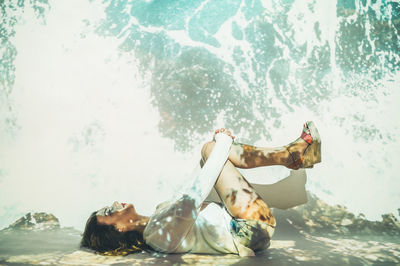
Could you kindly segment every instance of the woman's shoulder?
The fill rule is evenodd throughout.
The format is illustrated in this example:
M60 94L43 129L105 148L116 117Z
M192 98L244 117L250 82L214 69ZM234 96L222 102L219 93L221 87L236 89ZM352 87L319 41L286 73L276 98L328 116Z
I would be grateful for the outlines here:
M171 205L172 203L172 201L166 201L162 202L156 206L156 212L157 212Z

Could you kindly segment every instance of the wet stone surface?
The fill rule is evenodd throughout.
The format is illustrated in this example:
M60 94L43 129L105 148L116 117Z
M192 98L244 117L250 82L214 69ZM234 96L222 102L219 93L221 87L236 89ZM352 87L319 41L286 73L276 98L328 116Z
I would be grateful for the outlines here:
M5 229L2 231L6 231L25 230L30 231L51 230L55 230L60 228L59 220L54 215L42 212L38 213L32 213L30 212L25 215L10 225Z
M255 257L241 257L231 254L218 256L199 254L167 254L143 252L124 256L105 256L97 254L89 250L79 248L81 232L72 228L60 228L57 218L50 214L42 213L38 214L30 213L21 218L7 228L0 231L0 265L179 265L183 264L194 265L400 265L400 255L399 223L393 214L382 215L382 221L376 222L365 220L362 215L356 216L348 211L342 206L330 206L313 195L309 194L309 203L286 211L274 210L278 226L270 247Z

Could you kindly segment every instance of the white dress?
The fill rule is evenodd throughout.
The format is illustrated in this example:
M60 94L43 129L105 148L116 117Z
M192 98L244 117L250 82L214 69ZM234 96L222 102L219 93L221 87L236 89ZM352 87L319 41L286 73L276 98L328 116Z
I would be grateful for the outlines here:
M213 203L208 204L207 207L200 211L201 206L213 187L228 157L232 139L225 134L220 133L215 136L216 143L209 157L203 167L197 175L193 177L193 182L191 188L188 193L183 195L179 200L172 202L165 202L159 205L154 213L151 217L148 224L145 229L143 234L145 242L157 251L169 253L184 253L189 252L193 253L224 254L230 253L237 254L241 256L254 256L254 252L250 249L239 243L232 234L230 225L232 218L225 208Z

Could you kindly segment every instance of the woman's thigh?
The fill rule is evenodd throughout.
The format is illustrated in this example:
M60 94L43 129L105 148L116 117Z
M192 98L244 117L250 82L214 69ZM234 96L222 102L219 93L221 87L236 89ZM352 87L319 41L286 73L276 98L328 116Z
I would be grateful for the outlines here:
M261 197L257 194L256 190L252 187L233 164L228 160L224 166L215 185L215 189L223 201L228 212L235 218L239 219L260 221L272 226L275 226L276 223L271 211L268 206Z
M276 222L269 207L257 193L255 189L251 186L234 165L228 160L225 165L215 185L216 190L223 201L227 210L233 217L231 221L231 232L236 239L243 245L255 251L263 250L268 247L275 228Z

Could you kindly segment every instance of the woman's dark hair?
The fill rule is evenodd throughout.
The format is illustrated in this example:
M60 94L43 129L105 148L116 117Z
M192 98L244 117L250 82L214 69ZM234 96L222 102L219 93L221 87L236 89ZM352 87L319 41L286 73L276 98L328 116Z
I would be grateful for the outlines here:
M152 250L149 246L145 244L142 233L136 231L120 232L112 225L102 225L97 222L97 212L93 212L87 221L81 242L81 247L84 247L92 249L104 255L126 255L132 253L139 252L143 250L147 251Z

